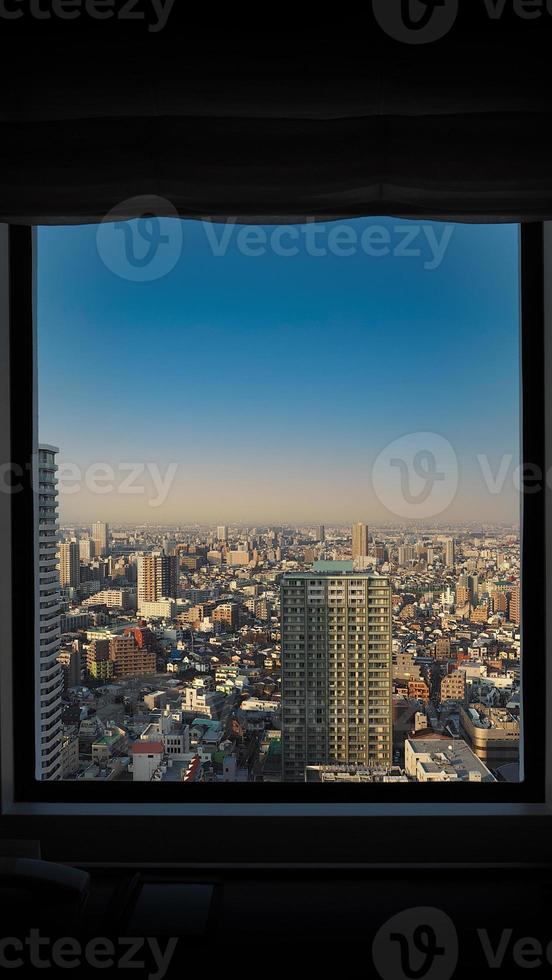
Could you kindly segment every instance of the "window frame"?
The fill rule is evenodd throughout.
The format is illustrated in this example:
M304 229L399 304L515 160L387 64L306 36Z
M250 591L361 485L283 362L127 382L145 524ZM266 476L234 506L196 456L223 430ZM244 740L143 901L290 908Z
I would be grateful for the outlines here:
M44 812L62 812L60 808L77 806L87 815L103 807L127 808L129 814L177 806L179 812L218 815L241 808L273 816L291 808L297 815L404 814L435 815L438 808L459 808L467 815L482 813L487 805L517 811L533 805L541 812L546 803L545 706L542 702L546 669L546 606L545 493L522 493L522 664L525 776L523 783L409 785L399 784L230 784L156 784L108 782L90 784L84 781L37 782L34 778L34 726L16 721L29 715L30 692L34 692L35 641L34 558L35 552L34 497L29 462L37 451L35 325L35 233L30 227L10 226L8 233L9 265L9 333L11 461L20 468L22 490L9 496L11 511L11 569L13 649L4 651L13 680L8 689L11 702L1 717L12 716L2 733L4 788L4 803L13 812L31 812L38 807ZM545 473L545 383L543 223L521 225L520 240L522 460L537 464ZM527 668L526 650L531 650L530 672ZM21 650L33 650L33 656L21 657Z

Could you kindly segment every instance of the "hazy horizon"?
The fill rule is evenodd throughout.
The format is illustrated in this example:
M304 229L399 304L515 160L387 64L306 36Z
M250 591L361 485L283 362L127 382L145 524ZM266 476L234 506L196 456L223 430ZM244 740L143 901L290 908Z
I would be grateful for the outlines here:
M458 491L438 518L439 523L518 523L520 495L512 477L519 460L519 290L517 226L455 225L439 265L431 269L430 232L442 243L445 225L378 218L324 223L319 242L344 225L360 237L368 225L383 229L393 245L399 229L427 229L417 242L421 256L403 255L399 245L386 255L348 254L244 254L234 236L223 255L213 253L212 234L222 240L224 228L180 221L184 241L173 270L155 281L132 282L111 270L98 253L95 226L38 229L38 347L40 440L60 447L60 463L78 466L82 490L61 494L60 520L65 523L194 524L307 524L394 523L394 512L385 508L386 490L374 485L373 466L385 447L410 433L430 433L450 444L458 462ZM107 465L96 484L119 486L136 466L149 466L137 479L144 493L92 492L86 473L98 463ZM171 466L177 467L164 503L153 508L165 477ZM168 218L159 224L168 235L175 225ZM495 476L500 492L488 493Z

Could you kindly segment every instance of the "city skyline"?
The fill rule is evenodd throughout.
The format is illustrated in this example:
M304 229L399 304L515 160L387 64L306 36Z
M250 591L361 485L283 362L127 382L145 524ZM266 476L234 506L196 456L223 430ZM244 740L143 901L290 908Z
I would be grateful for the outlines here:
M393 518L372 486L372 466L385 446L409 432L436 432L451 443L459 464L459 490L441 520L517 520L519 496L512 477L519 458L518 228L513 226L455 226L439 268L425 269L422 259L388 256L372 259L365 254L285 257L270 253L255 258L241 253L233 237L224 256L214 254L201 222L185 221L183 251L173 271L155 282L129 282L110 271L97 255L95 227L40 228L38 239L39 428L41 440L61 445L60 459L85 470L93 463L106 463L115 470L115 487L124 480L119 464L152 463L163 477L172 463L179 467L162 507L147 506L156 486L147 472L142 479L145 494L61 493L62 521L218 522L223 500L226 523L349 523L361 517L369 523ZM485 481L499 472L504 458L509 464L501 493L489 494ZM378 218L377 224L392 233L398 221ZM369 219L347 222L360 236ZM427 224L441 240L443 226ZM328 234L338 223L327 223Z

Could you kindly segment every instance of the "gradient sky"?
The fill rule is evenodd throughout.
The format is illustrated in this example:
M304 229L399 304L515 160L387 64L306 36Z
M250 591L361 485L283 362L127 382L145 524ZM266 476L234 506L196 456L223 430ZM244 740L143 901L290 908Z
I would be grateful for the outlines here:
M96 226L39 229L38 238L39 439L61 447L61 459L85 467L102 460L117 468L120 462L178 463L178 472L165 505L151 508L152 487L146 480L146 495L94 494L87 490L61 496L61 521L243 522L247 523L385 521L393 518L371 489L371 463L388 442L413 431L432 431L448 438L460 458L460 490L441 520L517 520L518 497L510 473L501 494L489 496L475 456L486 453L495 472L504 453L519 459L519 340L518 230L516 226L455 226L444 259L437 269L427 269L433 254L424 233L411 245L421 256L393 255L412 223L396 219L366 218L326 224L315 240L324 249L333 226L345 224L359 236L368 225L384 227L390 237L390 255L375 258L358 247L355 255L308 255L301 235L298 256L243 255L234 230L225 256L214 255L203 223L182 221L183 246L174 270L154 282L132 282L112 272L99 257ZM123 232L111 229L113 263L119 262ZM161 221L161 232L174 233L174 221ZM423 225L441 239L444 225ZM222 227L208 229L220 239Z

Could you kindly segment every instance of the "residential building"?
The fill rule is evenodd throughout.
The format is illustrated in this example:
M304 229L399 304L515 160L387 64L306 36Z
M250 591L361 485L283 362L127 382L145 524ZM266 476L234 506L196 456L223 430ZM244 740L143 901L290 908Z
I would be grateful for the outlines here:
M304 781L306 766L324 764L390 765L392 750L391 664L392 660L391 617L391 590L388 578L375 575L303 572L285 574L281 584L283 755L283 780Z
M79 546L77 541L70 541L66 542L62 542L59 547L59 564L60 584L61 588L71 587L78 588L80 581L80 569Z
M368 556L368 529L367 525L361 522L359 522L352 525L352 556L353 560L357 558Z
M156 602L161 599L171 598L176 600L178 593L178 557L173 555L166 555L162 552L158 552L139 556L138 561L138 608L141 609L142 603Z
M96 556L95 541L91 538L83 538L78 541L79 551L79 557L81 561L89 562Z
M455 564L455 542L453 538L447 538L444 543L443 550L444 564L448 567L453 567Z
M464 701L466 692L466 675L464 671L460 670L455 670L441 678L440 687L440 700L443 702L451 700L456 701Z
M109 528L107 523L99 521L92 524L91 537L94 543L95 552L96 556L102 556L107 553L109 540Z
M38 625L38 640L35 652L37 683L35 698L36 720L35 736L36 754L36 778L40 780L52 780L61 778L62 725L61 720L63 682L63 669L58 660L60 645L60 587L58 563L58 501L56 456L59 450L53 446L40 445L38 456L38 492L35 496L38 533L38 583L36 605L36 621Z

